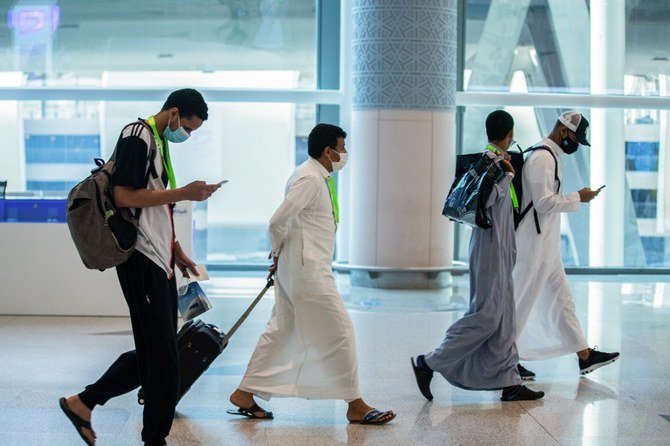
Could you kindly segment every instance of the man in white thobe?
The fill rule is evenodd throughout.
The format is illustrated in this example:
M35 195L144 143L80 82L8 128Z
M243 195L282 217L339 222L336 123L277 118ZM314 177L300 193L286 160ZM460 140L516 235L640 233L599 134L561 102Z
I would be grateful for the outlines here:
M598 195L600 190L585 188L567 195L561 195L562 162L561 155L574 153L580 145L590 146L586 134L589 122L578 112L565 112L559 118L551 134L529 150L522 170L523 194L520 210L527 211L516 231L517 260L513 273L517 318L517 346L520 359L537 360L576 352L579 359L580 374L585 374L615 361L620 353L606 353L589 348L576 314L573 295L568 283L560 252L560 229L561 213L578 211L581 203L588 203ZM533 379L535 374L519 365L522 378Z
M229 400L238 408L228 413L255 418L273 418L272 413L261 409L254 400L253 395L268 400L273 396L313 399L343 399L349 403L347 418L352 422L367 424L383 424L396 417L392 411L382 412L367 405L361 398L359 387L357 358L353 326L337 288L331 267L334 251L335 234L339 217L335 188L331 174L344 166L348 157L344 142L346 134L340 127L320 123L310 133L308 143L309 159L297 168L287 183L284 200L271 219L270 225L273 265L270 271L276 273L275 289L276 299L271 319L256 347L241 383Z

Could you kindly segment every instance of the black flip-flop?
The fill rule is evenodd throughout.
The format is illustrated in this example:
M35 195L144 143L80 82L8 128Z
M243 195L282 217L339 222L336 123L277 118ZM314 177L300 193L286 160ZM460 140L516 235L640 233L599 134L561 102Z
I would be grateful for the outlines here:
M82 419L71 411L67 404L66 398L62 397L59 401L60 407L64 413L72 423L76 429L81 438L85 441L87 445L92 446L96 443L91 441L82 433L82 428L88 429L94 435L95 435L90 422Z
M376 409L373 409L368 412L365 415L362 420L352 420L348 421L352 424L371 425L382 425L387 423L393 420L397 415L391 411L382 412ZM385 416L388 418L383 419Z
M226 412L231 415L235 415L244 416L251 419L259 419L261 420L266 419L270 420L274 418L273 413L269 411L263 409L255 403L249 408L244 408L230 409ZM257 412L261 412L265 415L262 418L254 414Z

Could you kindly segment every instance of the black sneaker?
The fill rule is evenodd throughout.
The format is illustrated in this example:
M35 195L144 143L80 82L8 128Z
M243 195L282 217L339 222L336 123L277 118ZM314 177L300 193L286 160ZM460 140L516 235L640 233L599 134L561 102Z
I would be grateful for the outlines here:
M503 388L503 392L501 398L502 401L508 402L513 401L532 400L536 400L541 398L546 394L541 391L533 391L525 386L523 385L516 385L514 386L510 386Z
M520 364L517 364L517 368L522 380L527 381L534 380L536 376L537 375L533 372L527 369Z
M434 399L429 386L433 376L433 370L426 364L424 355L420 355L416 357L416 364L414 358L411 358L411 362L419 389L423 396L430 401Z
M585 360L579 359L580 374L583 375L587 374L599 368L610 364L614 362L619 358L620 354L619 352L608 353L599 351L595 349L589 349L590 353L589 358Z

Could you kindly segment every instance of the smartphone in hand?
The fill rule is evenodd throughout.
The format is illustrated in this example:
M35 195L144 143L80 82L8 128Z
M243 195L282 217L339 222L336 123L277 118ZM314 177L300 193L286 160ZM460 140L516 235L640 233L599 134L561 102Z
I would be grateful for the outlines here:
M606 187L606 185L604 185L599 188L595 190L598 191L599 191Z

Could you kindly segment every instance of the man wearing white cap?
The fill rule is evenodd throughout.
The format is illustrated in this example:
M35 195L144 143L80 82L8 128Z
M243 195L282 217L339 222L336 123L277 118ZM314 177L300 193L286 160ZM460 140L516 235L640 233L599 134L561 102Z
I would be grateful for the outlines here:
M522 202L520 207L523 217L516 231L517 260L513 273L516 306L517 344L520 359L537 360L576 352L579 359L580 374L586 374L618 359L620 353L606 353L589 348L576 314L573 295L568 283L560 252L560 231L561 213L578 211L581 203L588 203L598 195L600 191L585 188L567 195L561 195L562 162L560 156L574 154L580 145L590 146L586 136L589 123L579 112L564 112L559 118L550 135L530 149L525 161L522 173ZM535 374L519 365L519 370L523 379L533 379Z

